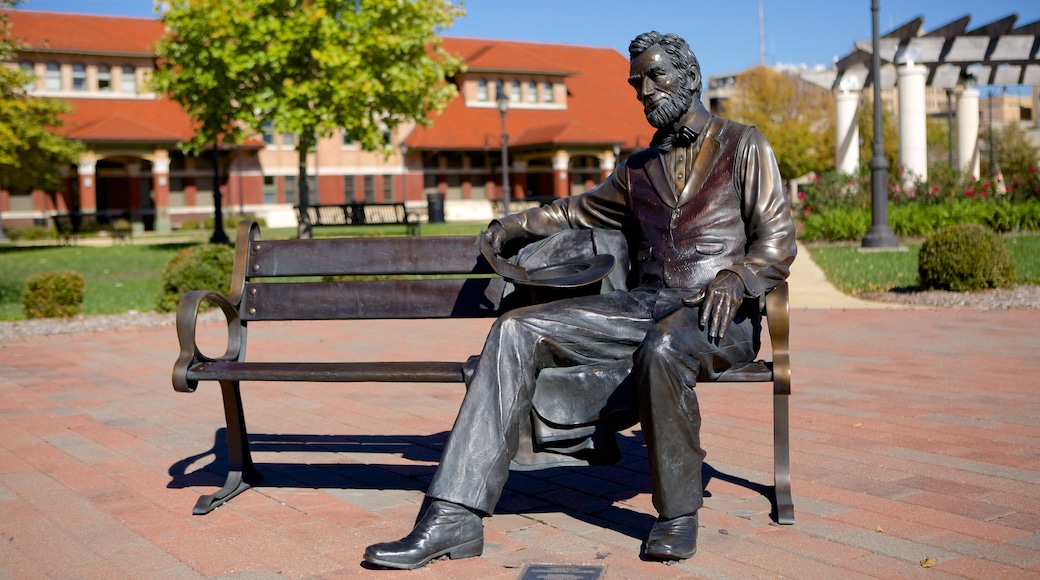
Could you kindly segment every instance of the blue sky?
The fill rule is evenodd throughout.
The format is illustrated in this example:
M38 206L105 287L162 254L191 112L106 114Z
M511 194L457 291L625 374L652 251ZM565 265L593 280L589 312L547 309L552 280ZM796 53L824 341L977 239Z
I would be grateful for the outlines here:
M698 56L705 76L739 71L760 61L759 4L763 6L765 30L765 59L767 64L828 64L851 51L855 41L871 39L871 2L867 0L728 0L721 2L686 0L659 2L640 0L470 0L463 3L468 15L456 23L445 35L613 47L626 55L628 40L646 30L674 32L686 38ZM1040 20L1040 2L1020 0L880 0L879 20L882 34L918 16L924 16L924 30L931 30L968 14L972 17L969 30L1012 14L1019 14L1018 25ZM152 0L27 0L22 9L149 17L154 15Z

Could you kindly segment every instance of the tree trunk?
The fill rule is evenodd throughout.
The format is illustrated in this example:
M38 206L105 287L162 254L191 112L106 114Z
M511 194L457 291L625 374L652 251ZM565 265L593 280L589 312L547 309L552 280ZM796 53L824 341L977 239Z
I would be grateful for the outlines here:
M298 209L299 213L298 234L299 239L311 239L312 235L312 231L308 209L310 205L309 200L309 188L306 163L307 155L313 141L307 138L301 133L298 144Z

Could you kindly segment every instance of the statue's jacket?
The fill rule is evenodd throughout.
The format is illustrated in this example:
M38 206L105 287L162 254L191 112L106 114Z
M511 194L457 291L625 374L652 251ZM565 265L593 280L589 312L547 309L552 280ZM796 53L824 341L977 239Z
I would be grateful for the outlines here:
M696 156L685 189L676 191L655 145L638 152L619 165L605 182L584 194L558 199L551 204L499 219L511 237L541 239L563 230L599 228L623 231L634 261L633 286L653 290L677 302L703 288L722 270L734 271L743 281L746 298L757 298L786 279L796 254L795 233L788 200L771 146L757 129L711 115L699 103L680 121L697 133ZM562 386L561 381L539 381L534 402L537 414L558 426L593 424L610 393L592 393L590 384L577 389ZM562 399L578 396L582 400L561 404ZM565 387L570 393L552 392ZM566 436L545 434L549 438Z

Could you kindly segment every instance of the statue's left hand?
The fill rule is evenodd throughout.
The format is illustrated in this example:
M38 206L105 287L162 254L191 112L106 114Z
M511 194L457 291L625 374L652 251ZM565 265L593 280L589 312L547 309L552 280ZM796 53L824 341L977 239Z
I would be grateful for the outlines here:
M722 339L743 300L744 288L743 282L737 274L723 269L707 287L702 305L700 320L700 325L707 329L709 338L714 339Z

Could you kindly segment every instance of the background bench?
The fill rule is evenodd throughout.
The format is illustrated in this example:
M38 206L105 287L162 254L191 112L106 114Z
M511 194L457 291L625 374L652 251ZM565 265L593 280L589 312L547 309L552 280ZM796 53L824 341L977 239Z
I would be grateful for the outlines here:
M218 492L200 497L192 513L199 515L207 513L262 479L251 458L241 396L241 381L364 382L464 382L465 361L359 362L253 362L245 360L247 325L266 321L378 319L429 319L497 317L509 306L502 299L505 283L481 257L474 237L438 237L338 238L262 241L258 224L246 220L239 225L232 283L227 296L211 291L190 291L181 298L177 313L177 333L181 351L172 371L175 391L194 392L200 381L217 381L222 390L227 429L229 468L226 482ZM788 294L786 282L775 289L763 300L774 362L760 361L725 372L717 382L767 382L773 385L775 499L778 523L793 523L788 426L788 399L790 391ZM208 301L220 307L228 322L226 354L212 359L203 355L196 341L196 319L201 305ZM314 279L331 276L360 276L370 278L330 281Z
M420 232L420 224L418 215L407 211L404 203L359 203L336 205L313 205L308 207L307 211L312 227L368 225L404 225L408 236L418 236Z
M54 226L56 238L60 245L75 245L78 241L81 233L106 231L112 236L113 244L121 242L131 243L133 236L133 227L129 217L129 212L120 211L110 212L75 212L51 215Z

